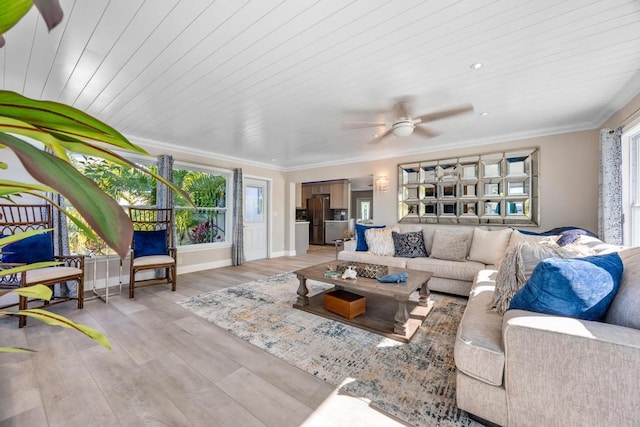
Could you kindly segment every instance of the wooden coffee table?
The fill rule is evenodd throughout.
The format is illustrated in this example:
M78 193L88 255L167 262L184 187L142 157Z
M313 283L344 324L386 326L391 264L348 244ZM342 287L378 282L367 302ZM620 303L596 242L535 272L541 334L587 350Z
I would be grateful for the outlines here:
M369 330L400 341L409 342L427 315L431 308L428 302L429 289L428 282L433 274L429 272L389 267L389 274L408 272L408 281L401 283L381 283L374 279L359 277L356 280L326 277L324 273L327 269L328 264L324 263L295 271L299 280L298 295L293 307ZM367 300L367 312L363 315L350 320L325 310L323 304L324 294L336 289L344 289L365 296ZM310 297L306 282L308 279L335 285L335 288ZM419 298L417 302L409 300L409 296L419 289Z

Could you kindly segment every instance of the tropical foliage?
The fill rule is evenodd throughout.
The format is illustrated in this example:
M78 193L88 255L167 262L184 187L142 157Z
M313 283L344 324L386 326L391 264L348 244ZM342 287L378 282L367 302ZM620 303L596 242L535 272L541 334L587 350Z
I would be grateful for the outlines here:
M67 214L72 222L92 239L101 239L119 255L124 258L128 250L133 232L131 221L119 204L96 184L71 165L69 161L69 153L99 157L124 167L137 169L150 174L187 198L186 194L153 173L145 171L116 153L113 149L145 154L144 150L133 144L113 128L91 116L70 106L54 102L34 100L10 91L0 91L0 149L10 149L19 160L26 171L35 179L36 183L0 179L0 197L10 201L27 193L45 199L55 205L45 194L49 192L62 194L76 209L77 214ZM62 11L57 0L3 0L0 9L0 48L6 43L2 35L16 24L35 4L50 30L62 20ZM108 341L102 335L93 330L42 310L27 310L20 312L0 312L1 315L14 314L28 315L46 323L76 328L109 349ZM37 299L50 299L37 285L12 291L18 293L26 293ZM3 275L22 273L27 270L40 267L38 264L2 270ZM12 239L27 238L27 233L20 233L0 243L0 249ZM0 168L7 169L12 165L0 160ZM42 146L35 146L32 142L39 142Z

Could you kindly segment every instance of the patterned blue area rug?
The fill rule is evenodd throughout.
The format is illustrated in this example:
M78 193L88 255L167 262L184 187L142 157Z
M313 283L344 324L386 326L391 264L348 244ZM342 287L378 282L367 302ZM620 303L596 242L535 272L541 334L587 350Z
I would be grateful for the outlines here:
M434 305L423 325L408 345L326 318L292 308L299 282L293 273L275 275L267 279L231 287L197 296L177 303L198 315L287 362L335 386L343 385L341 389L357 397L365 399L378 408L413 425L466 426L477 424L455 406L455 370L453 351L456 331L466 304L466 299L440 295L431 295ZM331 286L308 279L309 296L324 291Z

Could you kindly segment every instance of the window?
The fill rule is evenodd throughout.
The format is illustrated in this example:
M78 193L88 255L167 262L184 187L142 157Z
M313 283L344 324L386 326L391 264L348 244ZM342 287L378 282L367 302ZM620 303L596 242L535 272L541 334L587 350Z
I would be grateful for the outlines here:
M624 133L622 137L623 145L623 206L625 218L627 218L624 222L624 244L630 246L640 246L640 126L637 126L629 131Z
M230 228L230 217L227 213L230 177L230 172L176 163L173 172L173 182L189 194L197 208L190 207L182 197L175 197L175 216L176 244L180 246L228 242L227 232ZM80 155L73 155L71 160L75 167L123 206L154 206L156 202L156 180L140 171L98 158ZM68 224L70 245L70 250L74 253L105 255L113 252L102 241L94 242L87 238L82 230L69 220ZM157 167L152 159L135 159L136 164L157 173Z
M230 178L230 174L226 172L191 166L177 164L173 171L173 182L187 192L197 208L192 208L181 198L175 198L175 225L177 237L177 244L181 246L210 243L222 243L228 240L227 232L230 228L230 216L227 212Z

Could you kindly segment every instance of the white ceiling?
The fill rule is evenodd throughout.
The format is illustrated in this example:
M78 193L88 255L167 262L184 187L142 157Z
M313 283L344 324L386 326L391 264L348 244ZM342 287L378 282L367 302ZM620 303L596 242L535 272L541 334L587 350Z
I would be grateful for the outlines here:
M640 90L640 0L544 0L532 1L510 0L351 1L337 0L312 1L164 0L60 0L66 17L50 34L35 9L6 34L7 45L0 51L1 87L27 96L69 103L102 119L138 143L156 142L287 170L357 159L381 158L458 146L597 127ZM379 143L370 143L377 129L345 130L342 124L355 121L377 121L383 117L355 115L354 110L387 109L400 96L412 96L416 116L472 102L475 113L429 123L441 135L427 140L415 135L404 138L390 137ZM479 70L469 69L477 61L485 65Z

